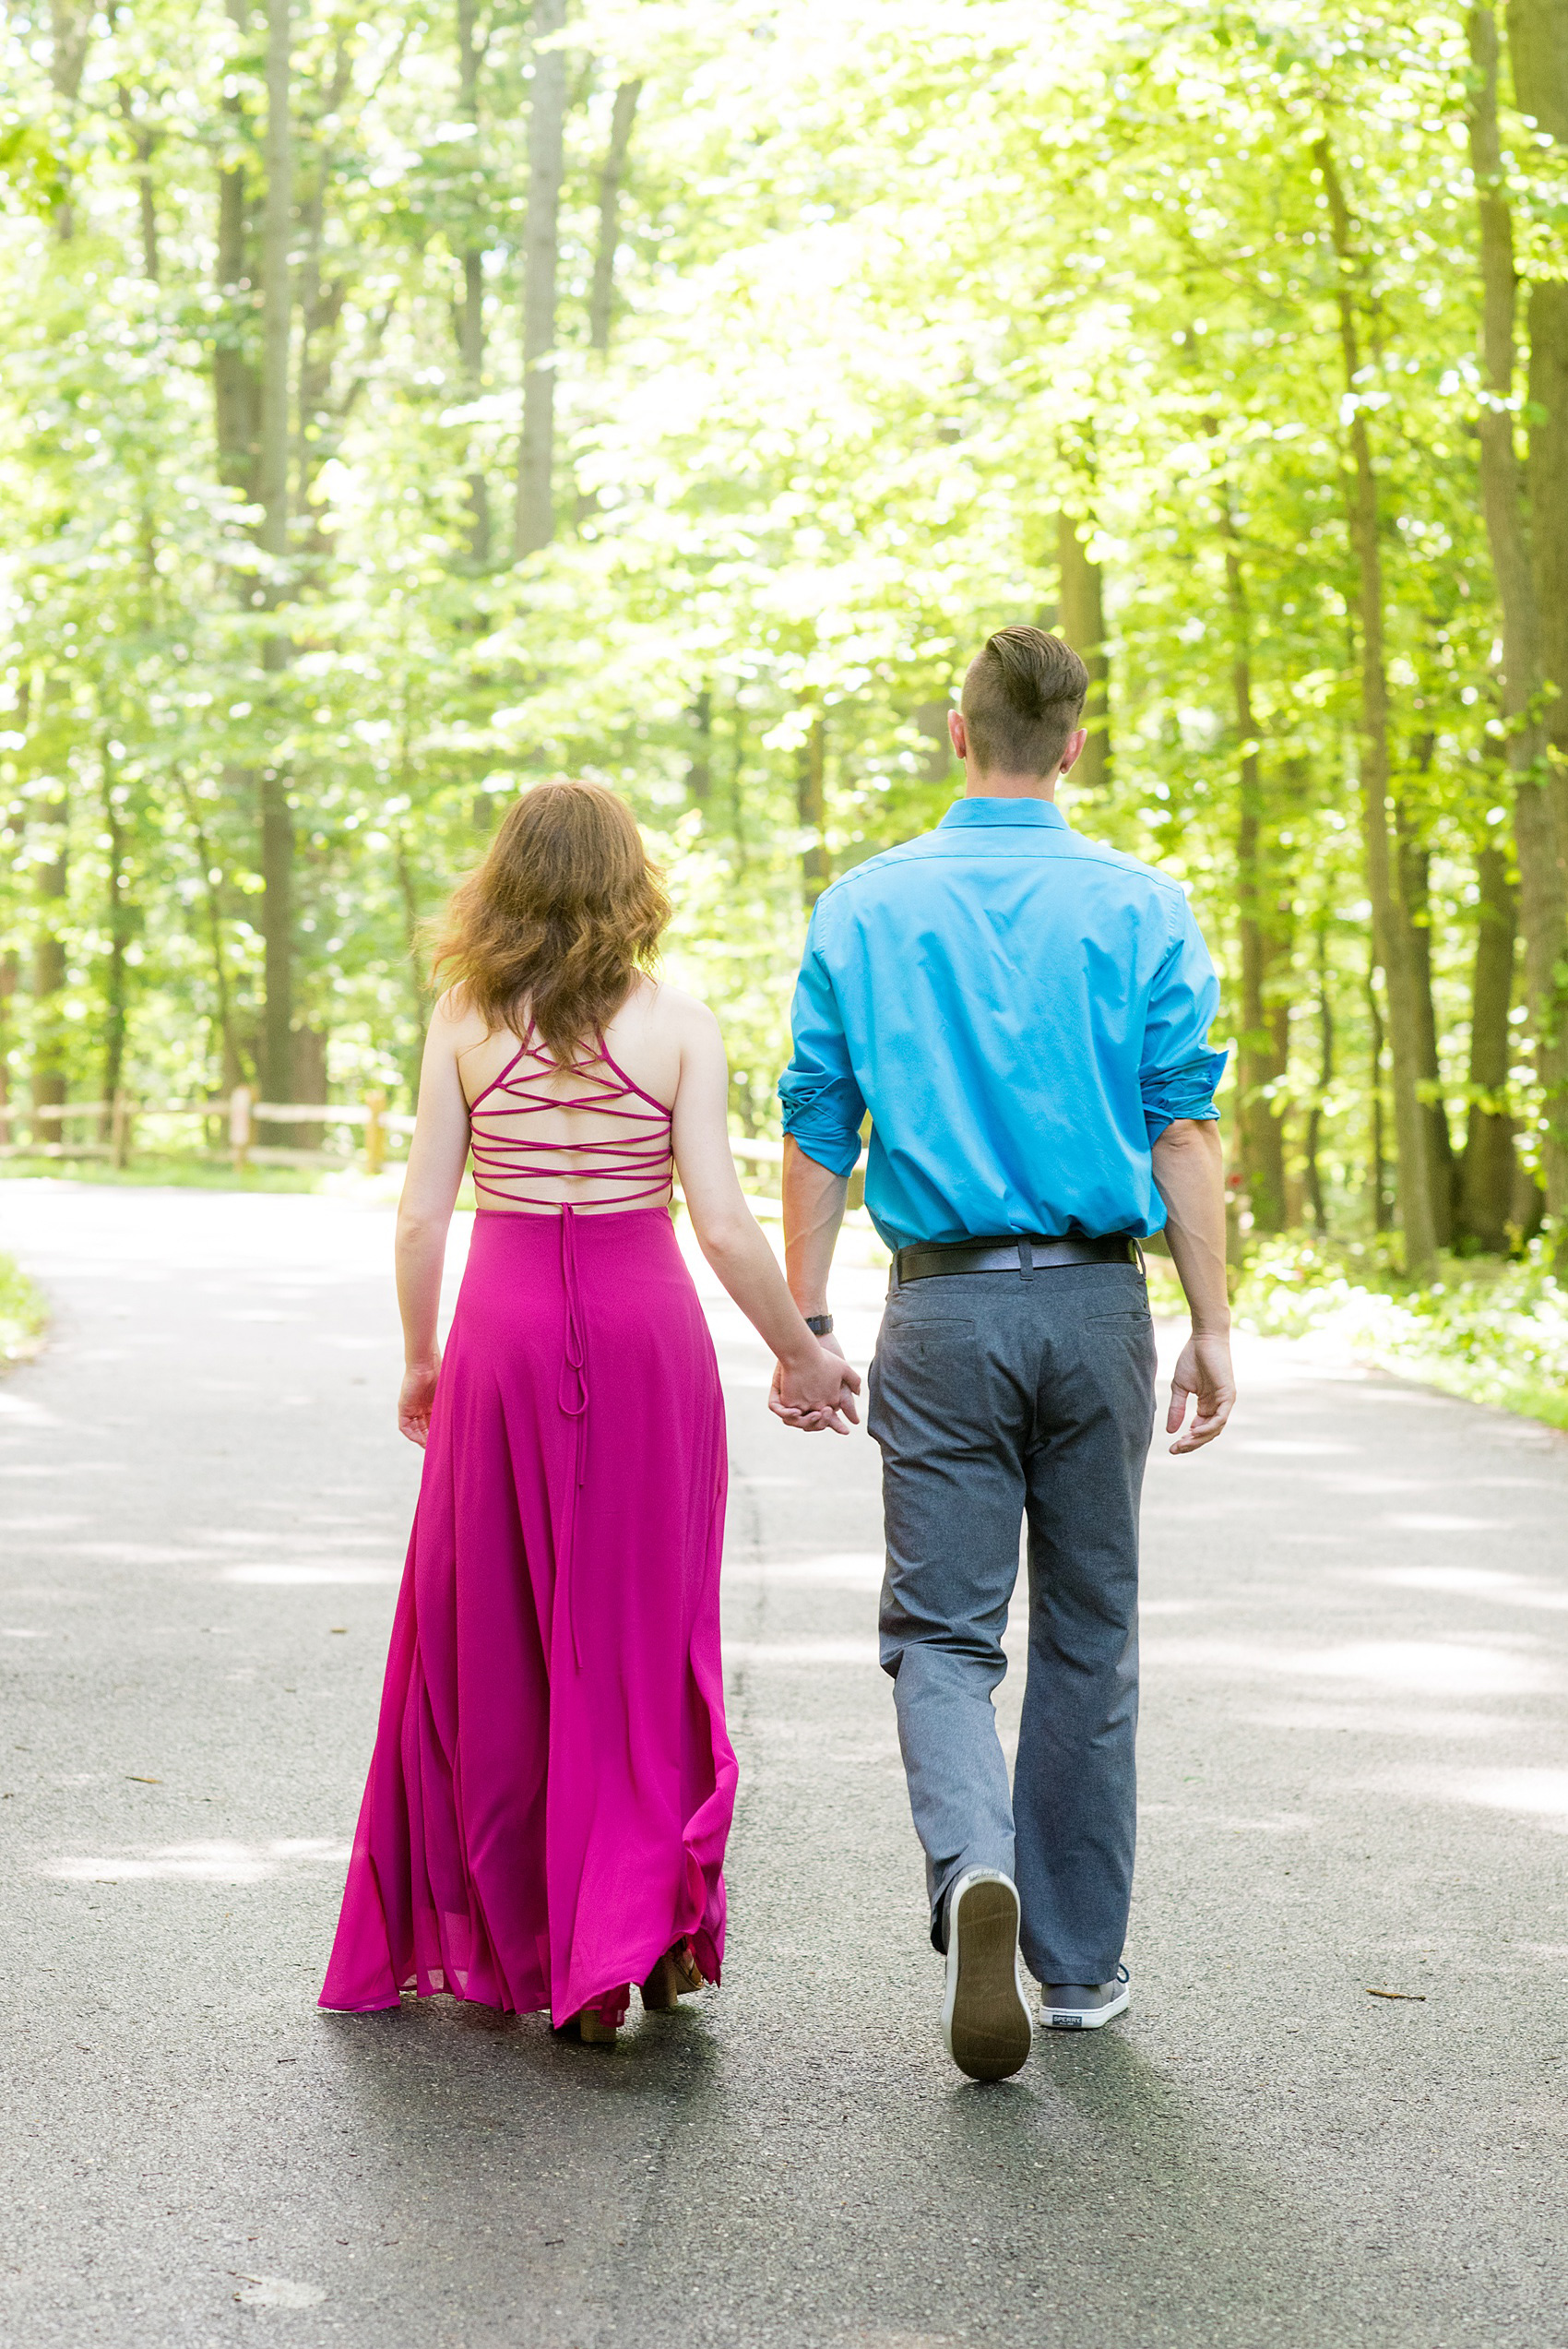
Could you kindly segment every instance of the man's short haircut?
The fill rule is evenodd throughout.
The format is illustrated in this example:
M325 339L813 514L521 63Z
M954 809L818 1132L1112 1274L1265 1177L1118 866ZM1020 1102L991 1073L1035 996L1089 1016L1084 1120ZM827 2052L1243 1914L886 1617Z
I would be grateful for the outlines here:
M992 636L968 668L960 708L967 722L975 766L980 773L1049 775L1056 769L1084 705L1089 682L1085 663L1063 639L1032 626L1005 626Z

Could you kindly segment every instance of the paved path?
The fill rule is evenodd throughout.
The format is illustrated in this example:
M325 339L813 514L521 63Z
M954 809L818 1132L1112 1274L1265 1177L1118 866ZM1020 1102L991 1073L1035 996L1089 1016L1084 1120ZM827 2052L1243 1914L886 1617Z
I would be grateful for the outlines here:
M1468 2349L1568 2343L1568 1926L1562 1897L1568 1829L1568 1443L1528 1424L1251 1348L1245 1405L1217 1453L1153 1466L1148 1495L1143 1840L1128 2021L1095 2037L1047 2039L1016 2083L978 2091L946 2067L888 1693L873 1660L878 1528L873 1448L790 1436L764 1413L762 1353L727 1306L713 1308L731 1397L735 1482L727 1595L731 1720L744 1775L731 1864L731 1978L696 2009L638 2024L610 2057L553 2045L540 2018L504 2021L437 2002L385 2019L323 2018L314 2007L364 1764L417 1459L391 1428L396 1358L385 1212L332 1201L4 1183L0 1233L53 1291L59 1314L50 1352L0 1388L0 1831L5 1879L0 2341L18 2349L279 2342L400 2349L917 2349L960 2342L1060 2349ZM862 1276L850 1336L864 1355L875 1303Z

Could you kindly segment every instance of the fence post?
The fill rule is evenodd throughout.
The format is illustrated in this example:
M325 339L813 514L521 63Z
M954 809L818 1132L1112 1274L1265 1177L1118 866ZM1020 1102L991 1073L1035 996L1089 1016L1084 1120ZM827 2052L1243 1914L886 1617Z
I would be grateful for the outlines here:
M243 1171L247 1163L252 1141L252 1115L253 1095L249 1086L240 1085L231 1093L229 1110L229 1136L235 1172Z
M132 1107L125 1091L117 1089L112 1103L110 1138L112 1164L117 1171L124 1171L129 1163L132 1131Z
M386 1094L381 1091L373 1091L364 1095L364 1104L367 1114L364 1130L364 1167L367 1174L374 1174L381 1171L386 1156L386 1130L383 1120L386 1106Z

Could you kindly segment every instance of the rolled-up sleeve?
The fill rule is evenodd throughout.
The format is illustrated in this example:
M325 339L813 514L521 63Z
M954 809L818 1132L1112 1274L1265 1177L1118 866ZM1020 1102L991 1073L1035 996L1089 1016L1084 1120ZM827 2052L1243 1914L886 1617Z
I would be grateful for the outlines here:
M1140 1087L1147 1136L1151 1146L1169 1125L1178 1119L1210 1121L1218 1117L1213 1097L1226 1068L1227 1054L1207 1049L1207 1032L1220 1008L1218 984L1210 958L1189 904L1182 897L1174 936L1159 966L1150 994L1140 1068Z
M808 1157L831 1172L847 1174L853 1170L861 1151L860 1129L866 1107L853 1071L837 996L820 950L816 918L814 914L792 1006L793 1056L779 1083L783 1129Z

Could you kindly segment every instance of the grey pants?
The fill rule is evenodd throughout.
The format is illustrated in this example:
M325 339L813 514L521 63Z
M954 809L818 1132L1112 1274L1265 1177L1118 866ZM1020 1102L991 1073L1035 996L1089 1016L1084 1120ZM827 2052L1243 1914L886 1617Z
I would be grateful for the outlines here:
M868 1429L882 1449L887 1562L881 1613L881 1662L894 1679L899 1735L916 1829L925 1852L934 1944L945 1946L945 1896L961 1872L977 1865L1004 1869L1019 1885L1024 1958L1037 1980L1059 1985L1111 1980L1125 1939L1135 1836L1138 1508L1154 1412L1155 1350L1145 1282L1136 1267L1110 1263L937 1277L904 1284L890 1294L871 1373ZM1030 1609L1028 1668L1012 1796L992 1702L1005 1668L1002 1643L1027 1519Z

